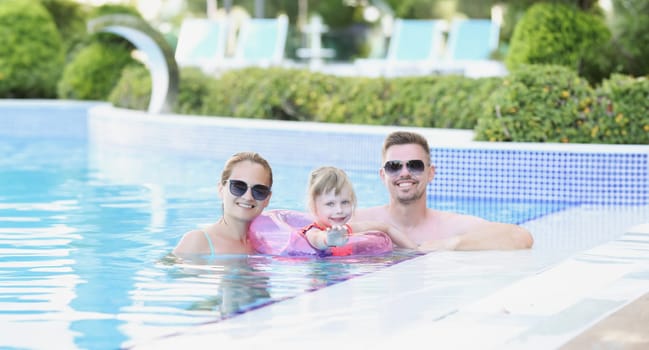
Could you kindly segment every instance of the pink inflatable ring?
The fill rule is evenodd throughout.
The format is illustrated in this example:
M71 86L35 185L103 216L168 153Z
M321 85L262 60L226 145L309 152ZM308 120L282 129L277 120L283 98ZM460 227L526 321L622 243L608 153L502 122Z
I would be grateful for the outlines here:
M320 251L312 248L300 230L313 222L313 217L303 212L288 210L268 210L256 218L252 223L248 233L248 237L255 250L261 254L289 256L369 256L385 254L392 252L392 241L386 233L376 231L366 232L361 235L353 235L344 246L337 247L332 251Z

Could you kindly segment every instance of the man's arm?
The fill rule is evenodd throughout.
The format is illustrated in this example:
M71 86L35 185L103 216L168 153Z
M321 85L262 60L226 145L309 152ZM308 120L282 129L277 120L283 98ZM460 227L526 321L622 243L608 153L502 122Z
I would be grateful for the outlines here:
M386 223L381 222L377 221L364 221L360 222L354 222L349 224L352 228L355 233L362 233L366 231L378 231L386 233L389 236L393 243L399 247L411 249L416 249L417 245L408 237L396 228Z
M524 228L518 225L486 221L481 221L465 227L455 235L447 238L428 241L421 244L420 249L424 251L443 250L507 250L528 249L532 247L533 243L533 238L530 232Z

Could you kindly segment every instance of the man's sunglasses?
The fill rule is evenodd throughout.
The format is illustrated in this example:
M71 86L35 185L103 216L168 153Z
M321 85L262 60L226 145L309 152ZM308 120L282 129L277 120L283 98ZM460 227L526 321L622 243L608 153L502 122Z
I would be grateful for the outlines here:
M383 167L386 173L391 176L395 175L401 172L402 168L403 168L404 162L397 160L392 160L386 162ZM416 175L423 173L425 169L425 163L421 160L408 160L405 164L406 167L411 174Z
M232 195L236 197L240 197L244 195L247 191L249 186L245 181L229 179L229 190ZM271 194L271 189L267 186L260 184L258 184L250 187L252 196L255 200L262 201L266 199Z

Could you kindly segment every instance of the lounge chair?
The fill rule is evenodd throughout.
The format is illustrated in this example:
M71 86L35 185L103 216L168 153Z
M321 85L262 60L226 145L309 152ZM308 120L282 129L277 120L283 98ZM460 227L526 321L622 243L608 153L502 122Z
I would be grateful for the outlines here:
M192 18L183 20L179 33L177 46L175 52L175 56L178 66L182 67L193 66L201 68L204 72L213 72L224 61L228 26L227 20L218 19Z
M365 70L367 75L369 71L378 69L378 75L389 76L418 75L430 74L442 59L443 35L446 25L445 20L396 19L394 23L393 32L389 42L387 55L385 59L364 59L358 60L354 63L361 71ZM377 75L370 72L369 75Z
M275 18L248 18L242 21L236 42L236 49L233 57L228 59L224 63L224 68L237 68L249 66L258 66L265 67L277 65L281 65L284 59L288 28L288 17L285 15L281 15Z
M502 63L490 59L491 54L498 48L500 28L494 21L487 19L458 19L451 22L448 36L448 40L443 64L438 69L442 71L459 71L468 76L485 76L500 75L506 72Z

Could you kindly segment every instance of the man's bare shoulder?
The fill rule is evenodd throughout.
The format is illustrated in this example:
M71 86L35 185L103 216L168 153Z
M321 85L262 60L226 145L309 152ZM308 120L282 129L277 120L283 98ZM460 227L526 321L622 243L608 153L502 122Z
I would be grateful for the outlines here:
M468 214L460 213L457 212L429 209L427 215L429 217L427 221L436 223L438 225L456 227L466 227L476 225L480 225L488 223L488 221L480 217Z

